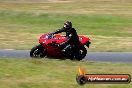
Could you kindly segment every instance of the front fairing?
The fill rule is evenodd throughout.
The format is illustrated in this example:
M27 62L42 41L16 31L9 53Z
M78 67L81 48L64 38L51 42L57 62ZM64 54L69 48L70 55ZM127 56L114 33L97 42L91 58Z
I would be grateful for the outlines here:
M49 38L46 36L49 34L45 34L41 36L39 40L39 43L48 44L53 42L60 43L64 42L66 39L66 37L62 35L54 35L53 37Z

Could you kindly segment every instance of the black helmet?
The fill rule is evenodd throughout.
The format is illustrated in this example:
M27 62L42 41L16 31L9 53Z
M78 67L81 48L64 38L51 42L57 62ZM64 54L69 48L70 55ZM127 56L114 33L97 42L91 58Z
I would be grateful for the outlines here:
M65 21L64 24L64 28L68 29L72 28L72 23L69 21Z

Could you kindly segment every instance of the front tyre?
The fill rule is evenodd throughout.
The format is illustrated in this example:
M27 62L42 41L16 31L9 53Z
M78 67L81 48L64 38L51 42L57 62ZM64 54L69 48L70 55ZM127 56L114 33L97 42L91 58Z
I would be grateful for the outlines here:
M46 56L47 54L46 49L40 44L36 46L31 49L30 53L30 57L35 58L42 58Z

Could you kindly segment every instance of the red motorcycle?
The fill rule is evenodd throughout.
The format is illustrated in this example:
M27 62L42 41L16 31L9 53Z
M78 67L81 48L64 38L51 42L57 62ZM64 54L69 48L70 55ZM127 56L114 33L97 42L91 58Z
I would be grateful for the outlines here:
M72 60L74 59L78 60L82 60L86 55L87 54L87 50L84 46L86 45L89 49L90 42L90 38L82 36L79 36L80 44L78 48L79 48L79 52L77 55L74 50L76 49L74 47L70 50L64 54L60 48L53 45L58 44L59 44L66 41L66 37L63 35L56 34L54 35L51 33L46 33L48 34L44 34L40 37L39 42L40 44L32 48L30 52L30 56L34 58L38 58L51 57L61 58L62 57L66 57Z

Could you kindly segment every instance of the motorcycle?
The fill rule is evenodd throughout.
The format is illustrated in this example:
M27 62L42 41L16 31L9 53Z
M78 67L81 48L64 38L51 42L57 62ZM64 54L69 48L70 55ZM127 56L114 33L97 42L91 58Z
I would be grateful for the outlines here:
M59 58L66 57L72 60L74 59L79 60L81 60L86 56L87 52L87 48L86 50L85 45L89 48L90 43L90 39L89 37L85 37L80 35L79 37L79 41L80 41L79 47L73 47L67 52L65 52L65 55L60 48L55 46L55 44L59 44L64 42L66 41L66 37L63 35L56 34L54 35L51 33L46 33L48 34L44 34L40 37L39 41L39 45L36 46L32 48L30 52L30 56L33 58L39 58L50 57L54 57ZM79 49L77 50L79 50L77 54L76 55L75 48L77 48Z

